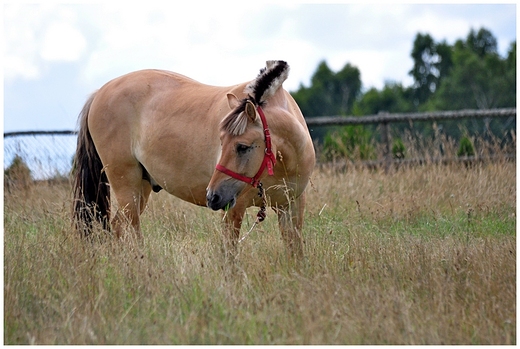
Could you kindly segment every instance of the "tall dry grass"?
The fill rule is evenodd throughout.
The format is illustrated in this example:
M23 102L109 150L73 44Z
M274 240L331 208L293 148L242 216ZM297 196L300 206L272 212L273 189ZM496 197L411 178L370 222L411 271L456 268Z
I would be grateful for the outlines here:
M309 191L305 228L305 259L299 266L287 259L273 212L239 246L240 255L233 269L224 261L220 248L220 214L182 202L162 192L153 196L143 218L144 243L84 242L72 233L70 218L70 188L66 185L35 185L27 189L4 194L4 340L6 344L318 344L516 344L516 169L514 163L503 162L470 167L429 165L402 169L388 173L357 168L341 174L326 168L316 171ZM257 210L250 210L245 220L243 234L251 225Z

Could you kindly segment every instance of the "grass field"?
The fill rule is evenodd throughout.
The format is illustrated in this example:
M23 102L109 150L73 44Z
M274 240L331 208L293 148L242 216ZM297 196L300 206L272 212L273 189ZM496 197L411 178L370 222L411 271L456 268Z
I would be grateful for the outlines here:
M4 193L4 343L9 344L516 344L516 163L496 163L475 165L471 167L428 165L389 172L352 169L340 174L328 169L316 169L310 186L304 231L306 259L298 266L287 259L273 212L239 245L240 255L233 269L225 262L220 249L220 214L182 202L164 193L153 194L143 219L144 245L113 241L90 243L81 240L70 231L70 186L42 184ZM252 208L244 222L243 233L251 226L257 211Z

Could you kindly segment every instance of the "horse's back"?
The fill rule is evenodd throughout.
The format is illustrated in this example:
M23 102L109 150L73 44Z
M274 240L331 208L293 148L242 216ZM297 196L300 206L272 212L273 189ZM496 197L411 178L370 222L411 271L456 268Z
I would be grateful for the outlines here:
M166 132L170 123L179 128L183 126L183 118L187 114L177 112L178 109L186 109L186 103L191 99L186 97L186 90L193 90L202 85L191 79L176 73L158 70L142 70L127 74L112 80L99 89L92 103L89 115L88 124L89 128L97 147L106 144L117 144L124 149L125 142L129 147L141 145L144 139L154 138L155 132Z

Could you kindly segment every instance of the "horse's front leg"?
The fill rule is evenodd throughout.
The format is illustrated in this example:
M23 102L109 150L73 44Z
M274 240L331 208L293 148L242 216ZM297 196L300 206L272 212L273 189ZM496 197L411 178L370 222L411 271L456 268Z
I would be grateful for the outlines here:
M224 212L223 223L223 249L224 253L229 260L234 260L237 255L237 248L243 217L245 213L246 207L238 203L237 205L228 211Z
M278 216L279 227L288 253L292 258L301 259L303 258L303 242L302 231L305 202L305 193L302 193L298 198L294 198L291 202L284 206L274 208Z

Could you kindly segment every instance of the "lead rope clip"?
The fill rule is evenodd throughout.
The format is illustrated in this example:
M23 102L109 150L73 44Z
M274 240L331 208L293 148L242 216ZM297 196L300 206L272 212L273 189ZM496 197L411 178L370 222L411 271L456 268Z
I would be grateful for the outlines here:
M259 190L258 195L261 199L262 197L262 204L258 213L257 214L257 222L262 222L266 217L266 201L264 195L264 190L262 184L263 183L259 183L258 188Z
M258 213L257 214L257 218L249 230L243 237L239 239L238 243L240 243L248 237L248 236L253 230L257 224L263 221L266 217L266 201L264 195L264 190L261 182L257 185L259 190L258 195L261 199L262 197L262 204Z

